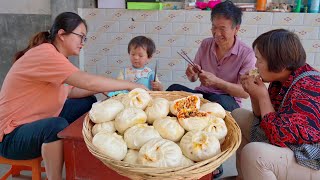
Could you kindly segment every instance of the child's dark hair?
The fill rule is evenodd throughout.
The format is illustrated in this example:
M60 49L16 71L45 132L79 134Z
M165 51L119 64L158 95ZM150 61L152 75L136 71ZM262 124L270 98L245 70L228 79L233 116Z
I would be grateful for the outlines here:
M52 43L54 40L59 30L62 29L65 31L65 35L70 33L79 26L79 24L83 23L87 29L87 25L84 19L81 18L78 14L71 12L65 12L60 14L55 18L55 19L53 24L50 30L48 31L39 32L31 38L27 47L23 50L16 53L13 62L15 62L22 56L30 49L41 44L46 43Z
M154 41L150 38L148 38L144 36L137 36L132 39L131 40L128 45L128 51L129 55L130 53L131 48L134 48L141 47L145 49L146 49L148 57L149 58L151 58L154 53L155 53L156 49Z

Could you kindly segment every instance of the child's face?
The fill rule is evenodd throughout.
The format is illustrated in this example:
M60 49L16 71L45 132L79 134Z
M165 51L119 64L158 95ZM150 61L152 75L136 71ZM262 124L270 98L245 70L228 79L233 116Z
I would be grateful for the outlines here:
M146 65L145 64L149 62L150 58L148 58L147 51L142 47L131 47L130 50L130 54L129 52L130 58L130 60L133 66L133 67L138 68L142 68Z

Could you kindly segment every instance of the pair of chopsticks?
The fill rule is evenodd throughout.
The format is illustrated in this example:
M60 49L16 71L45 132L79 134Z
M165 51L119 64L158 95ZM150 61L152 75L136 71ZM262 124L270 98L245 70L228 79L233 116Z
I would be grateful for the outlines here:
M200 73L202 72L196 65L192 60L187 54L184 50L181 49L181 53L177 52L180 56L192 66Z

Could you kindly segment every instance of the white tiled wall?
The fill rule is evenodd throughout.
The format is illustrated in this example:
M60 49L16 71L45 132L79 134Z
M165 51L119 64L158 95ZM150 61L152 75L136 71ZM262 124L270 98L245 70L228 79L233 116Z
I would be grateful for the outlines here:
M155 60L159 61L159 77L165 87L175 83L183 84L192 88L200 83L190 83L184 74L186 66L186 62L178 56L177 52L182 49L186 51L190 57L194 57L198 47L203 39L211 36L211 32L210 11L194 11L176 10L148 11L117 9L79 9L79 14L87 21L89 28L88 35L89 39L85 46L80 58L80 67L84 70L93 73L107 76L116 77L120 68L129 64L129 59L127 51L127 45L131 38L141 34L150 37L155 41L157 49L155 56L149 66L153 69ZM244 12L243 21L238 35L246 43L250 46L256 37L269 30L277 28L284 28L292 30L298 34L307 52L307 62L320 70L320 14L288 13L254 12Z

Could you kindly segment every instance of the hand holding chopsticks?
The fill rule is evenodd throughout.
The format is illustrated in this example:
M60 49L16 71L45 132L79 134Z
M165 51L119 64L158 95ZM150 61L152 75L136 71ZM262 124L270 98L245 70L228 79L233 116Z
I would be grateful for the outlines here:
M189 64L197 71L199 72L197 73L202 73L202 71L199 67L199 65L195 64L187 54L185 51L181 50L181 53L177 52L184 60L188 62L188 64Z

